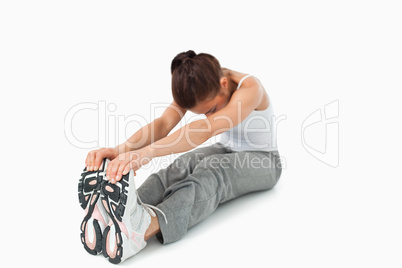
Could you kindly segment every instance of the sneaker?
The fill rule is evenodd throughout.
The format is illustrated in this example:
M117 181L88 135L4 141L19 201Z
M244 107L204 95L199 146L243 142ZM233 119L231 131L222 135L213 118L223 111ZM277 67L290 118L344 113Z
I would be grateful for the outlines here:
M108 215L101 204L100 193L102 184L106 181L106 169L109 161L108 159L104 159L98 171L88 171L84 169L78 184L78 195L81 206L85 211L85 215L81 225L81 233L80 237L86 251L94 256L102 252L102 234L109 220Z
M136 254L144 248L147 244L143 237L151 222L151 216L157 216L151 207L161 212L167 222L165 215L156 207L143 203L138 196L134 181L134 174L131 169L128 174L124 175L120 181L113 184L109 182L102 185L101 192L101 197L102 203L111 220L109 224L105 229L103 233L103 238L102 245L103 255L112 263L117 264Z

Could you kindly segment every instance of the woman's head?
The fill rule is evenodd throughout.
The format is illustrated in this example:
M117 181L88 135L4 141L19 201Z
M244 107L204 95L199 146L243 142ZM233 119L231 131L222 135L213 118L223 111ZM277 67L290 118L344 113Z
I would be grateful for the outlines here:
M191 109L202 103L205 103L215 98L220 93L221 87L221 78L223 74L219 61L212 55L204 53L196 54L194 51L191 50L178 54L173 60L171 64L172 84L172 92L175 102L180 106L186 109Z

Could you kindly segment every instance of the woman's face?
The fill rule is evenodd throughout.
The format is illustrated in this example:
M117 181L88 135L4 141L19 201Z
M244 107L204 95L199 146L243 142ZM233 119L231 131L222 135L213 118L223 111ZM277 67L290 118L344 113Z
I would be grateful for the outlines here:
M191 109L188 109L192 112L198 114L204 114L208 116L221 109L226 106L228 101L226 99L223 95L219 94L214 98L200 103Z
M223 108L227 105L229 101L231 96L230 92L228 88L228 81L226 77L222 77L224 78L221 78L221 87L219 92L218 95L211 99L201 102L191 109L188 109L192 112L198 114L204 114L208 116L219 110Z

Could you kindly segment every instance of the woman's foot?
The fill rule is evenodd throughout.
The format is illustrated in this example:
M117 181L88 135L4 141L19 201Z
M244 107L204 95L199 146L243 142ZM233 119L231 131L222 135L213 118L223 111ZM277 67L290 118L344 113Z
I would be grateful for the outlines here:
M137 207L132 215L127 217L123 217L121 222L112 219L112 223L107 226L103 234L103 244L102 242L104 256L109 259L110 262L117 264L136 254L144 248L148 244L145 240L145 234L151 222L151 215L147 212L141 204L137 204Z
M108 216L101 203L100 198L101 185L106 182L106 171L108 160L104 159L102 162L101 167L96 171L88 171L84 169L78 184L78 195L81 206L85 211L85 215L80 227L81 231L80 239L86 251L93 255L99 254L102 250L102 234L108 222Z
M119 263L136 254L144 248L147 244L145 235L150 226L151 222L152 216L156 219L156 214L150 207L156 208L150 205L143 204L138 197L134 181L134 174L132 170L126 175L124 175L120 181L113 184L108 182L103 185L101 191L101 197L102 203L111 220L109 224L105 229L103 235L102 247L104 256L112 263ZM151 226L154 228L155 223Z

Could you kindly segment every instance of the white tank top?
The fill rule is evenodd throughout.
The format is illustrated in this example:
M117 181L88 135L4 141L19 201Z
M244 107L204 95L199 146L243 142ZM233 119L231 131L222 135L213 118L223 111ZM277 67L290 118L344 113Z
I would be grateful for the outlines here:
M236 126L220 134L220 138L219 142L229 147L234 151L273 151L278 150L276 138L276 128L273 108L271 100L269 98L269 105L267 109L258 111L253 110L247 118L246 118ZM237 89L239 89L243 81L248 77L253 76L250 74L243 77L239 82Z

